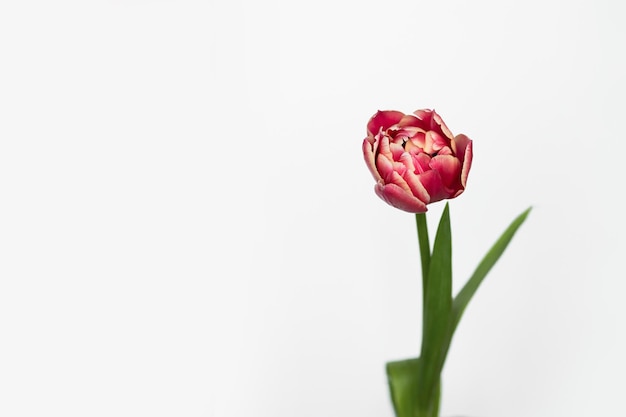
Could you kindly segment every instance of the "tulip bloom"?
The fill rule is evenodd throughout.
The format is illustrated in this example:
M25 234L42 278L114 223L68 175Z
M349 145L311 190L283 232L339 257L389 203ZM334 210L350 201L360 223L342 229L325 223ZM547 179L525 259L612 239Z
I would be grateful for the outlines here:
M457 197L465 190L468 175L472 160L472 142L466 135L460 134L454 137L439 115L433 110L416 110L411 116L398 111L378 111L367 123L367 137L363 142L363 152L366 163L376 182L375 191L380 198L394 207L412 213L423 213L427 211L427 204Z

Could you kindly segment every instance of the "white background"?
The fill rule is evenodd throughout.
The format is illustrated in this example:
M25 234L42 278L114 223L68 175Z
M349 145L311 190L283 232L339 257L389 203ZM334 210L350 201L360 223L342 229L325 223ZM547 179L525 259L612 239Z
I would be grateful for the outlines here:
M362 161L361 146L368 118L378 109L436 108L454 133L465 133L474 139L474 162L466 193L451 202L456 290L460 287L488 248L515 216L532 204L533 211L468 308L452 346L444 372L443 416L502 417L625 416L626 345L624 176L626 93L626 9L620 1L272 1L4 1L0 2L0 416L392 417L383 363L418 355L420 327L419 263L413 216L387 206L373 194L374 183ZM428 212L432 235L443 206L440 202Z

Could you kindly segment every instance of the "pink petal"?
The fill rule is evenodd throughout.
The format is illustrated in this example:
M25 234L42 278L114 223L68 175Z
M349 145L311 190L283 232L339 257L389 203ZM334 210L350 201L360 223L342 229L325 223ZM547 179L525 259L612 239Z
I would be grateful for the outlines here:
M433 109L433 122L436 124L431 128L435 129L435 126L439 128L444 135L449 139L447 140L452 140L454 136L445 123L439 114L437 114Z
M371 142L367 139L365 139L362 146L364 158L367 166L370 172L373 176L376 181L378 181L382 179L376 167L375 163L375 159L373 146Z
M434 170L430 170L418 175L418 179L424 187L428 193L430 197L430 203L436 202L444 199L449 197L449 191L445 187L442 182L442 180L438 172Z
M390 147L389 137L383 134L384 135L379 135L380 139L378 141L378 153L384 155L391 160L393 160L393 153Z
M394 161L393 163L393 167L394 171L400 175L402 177L404 177L405 173L408 171L407 167L403 162L399 161Z
M397 111L379 111L375 115L371 117L367 125L367 129L368 135L375 135L380 132L381 127L383 131L396 124L404 117L404 113Z
M418 131L411 139L411 141L420 148L423 149L425 148L426 138L426 132Z
M455 198L464 192L464 189L462 188L460 189L454 193L451 197L449 197L450 199Z
M406 182L410 189L412 194L427 205L430 201L430 196L420 181L418 175L416 175L416 171L419 171L414 164L414 156L406 153L402 157L402 162L406 164L407 170L403 176L403 178Z
M461 185L465 188L467 183L468 175L472 164L473 156L473 144L471 140L468 143L465 148L465 153L463 158L463 162L461 174Z
M424 130L418 127L410 126L405 126L400 129L396 132L395 137L397 139L403 139L405 140L413 137L419 132L424 132Z
M465 157L466 149L469 145L471 147L472 142L467 136L463 134L458 134L454 139L454 143L456 144L456 148L455 151L461 161L463 162Z
M432 149L437 152L441 150L442 148L446 147L450 144L450 140L445 137L439 133L435 131L429 131L432 142Z
M379 153L376 159L376 166L377 170L381 177L384 182L387 183L391 182L394 171L393 162L383 154Z
M411 190L402 176L406 171L406 167L400 163L395 163L391 161L383 155L379 154L378 156L376 165L382 178L378 183L395 184L403 189L406 193L411 193ZM402 174L397 171L400 170Z
M430 162L431 158L428 154L422 153L420 153L414 156L414 165L416 168L416 173L422 173L426 171L430 170Z
M431 159L430 165L432 169L438 171L442 181L442 182L447 188L457 190L460 186L461 162L455 156L449 155L437 155Z
M455 155L455 153L447 146L445 146L437 151L437 155ZM455 143L453 142L451 142L451 145Z
M423 109L419 110L416 110L414 113L421 122L419 126L426 130L430 130L432 127L432 122L431 124L433 111L429 109Z
M421 127L422 125L421 121L419 119L412 115L405 115L397 124L401 127Z
M403 190L402 188L394 184L385 184L378 183L375 187L375 191L378 196L386 202L396 208L412 213L425 213L427 210L426 204L417 198Z
M405 150L402 146L401 143L390 143L389 146L393 160L398 161L403 153L405 152Z
M398 186L408 194L412 194L410 188L402 176L396 170L392 175L389 182L385 183L388 184L394 184Z
M432 154L433 152L433 140L431 135L432 131L427 131L425 134L424 139L423 150L425 153Z

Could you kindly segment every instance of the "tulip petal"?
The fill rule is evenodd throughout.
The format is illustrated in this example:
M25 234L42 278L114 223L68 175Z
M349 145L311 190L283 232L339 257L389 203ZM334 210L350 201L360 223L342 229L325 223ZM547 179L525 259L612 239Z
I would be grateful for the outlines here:
M443 135L435 131L429 131L426 135L426 143L430 142L433 151L438 152L445 147L449 146L450 140L446 139Z
M416 174L418 173L422 173L426 171L430 170L430 163L431 157L427 154L423 153L419 153L414 156L413 161L416 168Z
M449 155L439 155L432 158L430 164L431 168L439 173L442 182L447 188L457 190L460 186L461 162L455 156Z
M406 115L398 122L398 126L403 127L416 127L421 128L422 124L420 120L414 116L412 115Z
M432 127L432 122L431 124L433 111L429 109L423 109L419 110L416 110L414 113L421 122L419 126L426 130L430 130Z
M417 146L422 149L426 148L425 147L426 141L426 132L420 131L418 131L411 139L412 142Z
M407 173L404 177L404 179L411 190L412 195L419 199L421 201L427 204L431 202L431 197L426 189L420 180L420 176L413 173Z
M405 153L405 149L403 147L401 143L391 143L390 142L389 147L392 157L393 161L398 161L403 153Z
M463 166L462 164L461 179L461 184L465 189L467 181L469 172L472 164L473 154L473 143L470 139L465 148L465 152L462 160Z
M418 175L418 179L424 187L428 193L430 197L430 203L437 202L449 197L449 193L443 183L440 174L435 170L430 170Z
M406 192L400 187L395 184L385 184L378 183L375 187L375 192L382 200L396 208L412 213L425 213L427 210L426 204L414 196Z
M414 164L414 157L406 152L402 157L401 162L404 163L407 169L403 176L403 178L409 187L413 195L426 204L430 203L430 196L427 191L421 183L417 174L419 171Z
M424 130L418 127L412 126L407 126L400 128L395 134L395 138L397 139L401 139L406 140L410 138L412 138L419 132L424 132Z
M388 159L393 160L393 155L392 151L390 147L390 144L388 136L384 135L380 135L380 139L376 142L378 142L378 154L382 154L386 156Z
M456 146L456 147L455 151L460 160L463 162L467 147L470 146L472 141L465 135L463 134L459 134L454 138L454 142Z
M378 172L382 178L382 180L386 183L390 182L394 171L393 162L383 154L379 153L376 158L376 167Z
M389 160L388 158L381 154L378 154L377 161L376 165L379 173L382 178L382 182L386 184L396 184L408 193L412 193L409 187L406 183L401 174L397 172L397 169L401 169L403 174L406 170L406 167L400 163L395 163Z
M378 183L382 178L378 172L375 164L375 160L374 151L372 143L370 143L368 139L364 139L362 148L364 157L367 167L374 178Z
M441 131L448 139L449 140L453 140L454 137L452 133L447 126L439 114L437 114L433 109L433 121L436 125ZM435 127L434 125L433 128Z
M380 132L381 127L383 131L396 124L404 117L404 113L397 111L381 111L379 110L369 121L367 125L367 131L369 135L375 135Z

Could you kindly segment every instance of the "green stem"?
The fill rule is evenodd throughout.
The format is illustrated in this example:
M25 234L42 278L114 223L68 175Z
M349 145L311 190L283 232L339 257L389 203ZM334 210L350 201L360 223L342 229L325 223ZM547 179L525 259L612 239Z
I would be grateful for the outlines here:
M425 291L428 278L428 273L430 266L430 256L431 256L427 224L426 217L426 213L417 213L415 217L417 226L419 247L420 251L422 275L423 293L423 299L425 296Z

